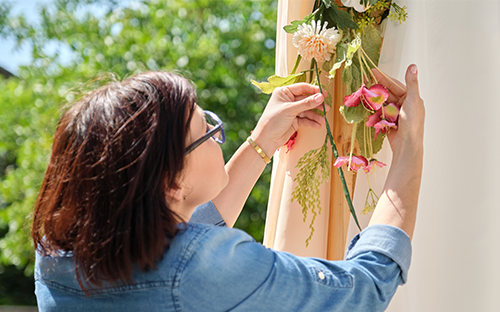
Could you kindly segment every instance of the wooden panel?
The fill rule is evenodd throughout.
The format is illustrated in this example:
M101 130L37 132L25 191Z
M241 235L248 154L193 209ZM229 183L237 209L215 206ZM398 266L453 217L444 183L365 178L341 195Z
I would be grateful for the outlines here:
M343 260L346 244L347 233L349 224L350 214L349 208L344 194L342 184L336 168L332 166L334 161L332 158L331 177L331 185L328 239L327 256L328 260ZM343 116L339 113L339 109L343 104L346 91L341 79L341 70L339 69L334 80L331 85L330 90L333 96L333 118L329 121L332 128L333 136L338 150L339 156L344 156L350 154L351 144L351 139L353 126L345 122ZM344 169L344 174L351 197L354 192L356 177L356 173ZM353 154L359 153L356 145Z

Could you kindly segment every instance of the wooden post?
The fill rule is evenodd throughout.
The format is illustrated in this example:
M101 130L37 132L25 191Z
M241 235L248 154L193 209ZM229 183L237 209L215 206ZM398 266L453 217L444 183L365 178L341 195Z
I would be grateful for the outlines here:
M347 202L345 198L341 181L336 168L333 167L334 159L332 159L331 175L330 180L331 191L330 195L329 218L327 260L342 260L344 257L348 227L350 218L350 213ZM333 100L332 111L333 109L333 117L329 120L332 130L334 139L340 156L347 156L351 151L351 140L353 125L346 123L343 117L339 112L339 108L343 105L346 91L341 78L341 70L339 69L331 85L330 92L332 92ZM353 196L356 179L356 173L344 169L345 178L351 197ZM354 147L353 154L359 154L357 146Z

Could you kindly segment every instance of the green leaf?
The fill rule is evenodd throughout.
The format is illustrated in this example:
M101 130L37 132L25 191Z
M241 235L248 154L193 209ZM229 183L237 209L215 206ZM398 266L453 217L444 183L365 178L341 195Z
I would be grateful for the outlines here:
M344 66L344 68L342 72L342 80L344 84L346 87L346 94L351 94L360 88L361 84L362 84L361 79L360 69L358 64L357 62L353 62L350 66Z
M355 107L348 107L344 105L340 107L339 111L347 122L350 123L356 123L364 120L365 115L367 114L367 111L362 104L361 106L361 104Z
M335 63L329 72L330 76L330 79L334 77L337 69L341 67L341 66L345 61L345 66L347 67L352 65L352 59L354 55L358 50L361 45L361 39L358 35L357 37L347 44L343 43L339 43L337 46L336 57L336 61Z
M361 66L363 66L359 61L359 57L358 53L362 53L358 48L363 47L363 43L365 43L361 37L357 36L348 45L346 59L342 78L344 83L346 87L347 94L351 94L360 88L362 84L361 70ZM378 59L378 52L377 54L377 61Z
M285 77L277 76L279 75L274 75L268 78L268 82L258 82L251 80L252 84L259 88L263 93L268 94L272 93L277 87L280 87L290 85L294 83L302 82L306 82L306 75L305 71L300 73L294 74Z
M337 56L337 52L334 52L334 54L332 54L332 56L329 61L327 61L323 62L322 66L322 70L326 71L330 71L334 65L336 61Z
M347 45L346 66L350 66L352 63L352 59L354 55L362 44L361 38L359 36L355 36L357 37L347 44Z
M345 31L349 28L352 29L358 29L358 25L353 21L352 17L348 12L341 10L340 11L335 3L328 11L332 20L334 20L336 24L338 29L341 29Z
M295 33L297 30L298 26L299 26L305 23L306 24L310 24L314 17L313 12L305 17L303 20L296 20L291 22L291 25L284 26L283 30L284 29L287 33Z
M375 4L381 0L360 0L360 3L363 3L364 6L368 6L367 5L371 6Z
M361 35L361 46L371 60L377 65L378 65L380 55L380 51L382 43L382 39L378 30L372 25L370 25L365 29L364 34ZM368 60L369 67L373 67L369 61Z
M357 124L356 135L356 139L359 145L361 155L368 159L369 159L381 150L386 134L379 133L376 142L374 138L375 129L372 127L366 127L364 120Z
M347 44L343 43L339 43L338 45L337 43L336 54L336 58L335 58L333 66L330 67L329 72L329 79L333 79L335 75L337 69L339 69L345 61L347 56L347 52L348 48L347 49Z
M326 8L330 8L332 5L332 0L322 0Z

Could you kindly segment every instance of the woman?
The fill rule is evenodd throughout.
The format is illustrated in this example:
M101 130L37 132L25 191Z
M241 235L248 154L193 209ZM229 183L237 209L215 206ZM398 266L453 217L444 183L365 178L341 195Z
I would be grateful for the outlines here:
M129 311L319 311L380 311L385 309L398 285L405 282L411 254L410 239L414 226L421 172L424 108L418 92L416 66L410 66L406 76L408 93L380 75L379 80L389 88L392 102L402 105L398 130L389 134L394 156L386 187L369 227L352 241L346 261L332 262L319 259L303 258L267 249L241 231L224 227L233 225L249 193L274 151L285 143L296 129L303 126L320 127L325 120L312 109L320 108L324 97L316 86L303 83L276 89L250 138L243 144L225 167L219 143L225 142L223 124L214 113L203 111L196 103L195 90L186 79L165 72L148 72L100 88L90 93L63 114L55 134L51 159L36 203L32 236L37 250L35 274L36 295L40 311Z

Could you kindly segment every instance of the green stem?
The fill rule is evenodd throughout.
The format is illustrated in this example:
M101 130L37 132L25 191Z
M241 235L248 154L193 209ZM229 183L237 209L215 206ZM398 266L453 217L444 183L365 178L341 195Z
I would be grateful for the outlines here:
M370 68L370 67L367 62L365 57L360 54L360 56L364 64L367 69L368 72L372 78L372 81L375 81L376 84L378 84L378 82L374 74Z
M362 83L368 82L368 76L365 72L361 58L361 53L357 52L359 62L360 66L360 71Z
M301 59L301 55L299 53L296 60L296 61L292 70L291 74L295 74L296 69L297 71L298 66L300 63Z
M356 213L353 206L347 185L345 179L344 174L340 166L337 170L342 183L344 194L349 207L350 212L354 219L356 224L360 231L362 230L357 218ZM325 103L324 104L324 100L322 104L323 108L324 115L326 126L327 132L332 148L332 152L335 161L338 157L338 152L334 141L330 126L327 119ZM316 73L319 88L322 95L322 90L319 73L317 63L315 59L313 59L313 62Z
M371 59L360 45L359 49L366 57L374 67L375 68L387 79L393 83L396 86L401 89L401 90L406 92L406 89L402 87L394 81L391 77L387 76L384 72L379 70L377 66Z
M312 70L318 67L317 66L315 59L314 58L312 63L311 61L311 64L310 69ZM309 80L311 84L313 81L313 75L314 75L313 71L310 72L310 76ZM318 76L318 85L319 83L319 74L317 74ZM321 90L321 85L320 88Z

